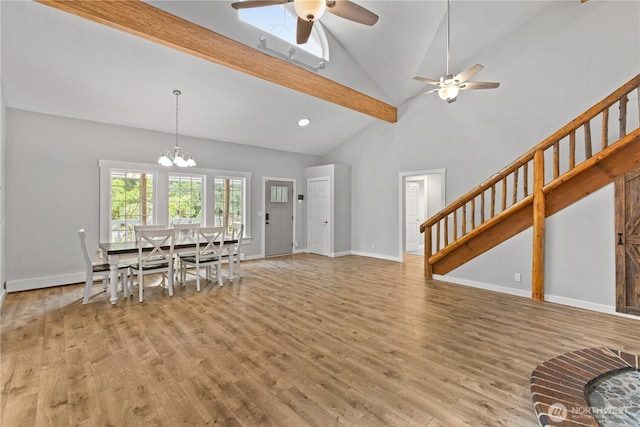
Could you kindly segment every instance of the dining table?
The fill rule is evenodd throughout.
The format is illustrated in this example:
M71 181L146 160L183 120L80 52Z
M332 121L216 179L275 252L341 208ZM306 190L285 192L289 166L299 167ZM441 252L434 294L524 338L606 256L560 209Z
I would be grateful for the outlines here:
M100 249L107 255L110 268L110 275L109 279L110 283L115 285L109 286L111 293L110 301L113 305L117 304L118 298L117 291L118 293L118 267L121 257L131 258L137 256L139 249L137 241L129 241L127 242L104 242L99 244ZM194 250L197 245L197 237L189 236L191 237L176 238L174 241L174 253L188 252ZM232 248L239 241L225 238L224 245L231 245ZM143 244L142 251L151 251L154 247L149 244ZM169 249L169 243L162 248Z

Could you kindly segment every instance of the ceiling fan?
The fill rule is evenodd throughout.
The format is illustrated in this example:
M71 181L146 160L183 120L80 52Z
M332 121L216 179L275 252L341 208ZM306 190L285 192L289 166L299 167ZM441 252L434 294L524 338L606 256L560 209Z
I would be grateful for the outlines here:
M312 30L313 22L321 18L325 10L343 18L359 23L371 26L377 22L378 16L370 11L348 0L248 0L231 3L231 6L235 9L242 9L284 4L293 2L298 19L297 24L297 44L303 44L307 42Z
M450 74L450 0L447 0L447 52L446 75L442 77L438 80L417 76L413 79L436 86L436 88L426 92L424 94L438 92L439 97L449 103L455 102L458 94L460 90L481 89L491 89L499 87L500 84L495 82L472 82L468 80L477 73L484 68L481 64L476 64L455 75Z

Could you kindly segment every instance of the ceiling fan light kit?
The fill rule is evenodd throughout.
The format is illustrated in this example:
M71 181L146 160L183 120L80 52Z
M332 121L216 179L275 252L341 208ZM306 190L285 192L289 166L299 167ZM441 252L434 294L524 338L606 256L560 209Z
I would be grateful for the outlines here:
M450 74L450 0L447 0L447 43L446 47L447 51L446 60L446 75L437 80L423 77L414 77L414 79L437 87L435 89L422 93L427 94L437 92L440 98L450 103L455 102L460 90L479 89L491 89L499 87L499 83L493 82L472 82L468 80L477 73L484 68L481 64L476 64L468 68L456 75Z
M321 18L324 13L326 9L326 0L298 0L294 2L294 6L297 16L301 19L309 21L315 21Z
M446 101L449 103L455 102L459 91L459 87L455 85L444 85L438 89L438 94L441 99Z

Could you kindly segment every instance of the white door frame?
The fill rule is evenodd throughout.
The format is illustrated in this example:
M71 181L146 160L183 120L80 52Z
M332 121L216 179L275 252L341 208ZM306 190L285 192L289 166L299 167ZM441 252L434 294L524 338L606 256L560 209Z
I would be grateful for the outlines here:
M399 243L398 254L398 260L403 263L404 250L406 245L405 240L405 235L404 230L406 226L405 205L405 188L406 178L411 176L432 175L440 175L441 179L441 205L444 209L446 205L445 188L446 169L442 168L443 169L436 169L416 171L402 172L398 173L399 203L399 220L398 239Z
M259 216L261 223L261 252L260 257L265 259L266 247L266 238L265 215L264 215L266 208L266 181L272 181L293 182L293 195L294 199L293 204L293 239L294 245L297 240L296 236L297 222L297 216L295 199L297 201L296 180L295 178L272 177L262 176L261 205L261 213ZM297 248L292 248L292 253L295 253Z

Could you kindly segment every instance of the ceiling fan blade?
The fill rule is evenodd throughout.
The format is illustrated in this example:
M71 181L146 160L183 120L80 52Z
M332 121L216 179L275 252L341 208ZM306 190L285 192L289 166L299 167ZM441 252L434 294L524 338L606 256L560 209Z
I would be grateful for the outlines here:
M433 85L439 86L441 81L423 77L416 76L412 79L422 82L427 83Z
M494 82L465 82L467 83L459 84L458 87L463 90L474 89L491 89L499 87L500 83Z
M348 0L329 0L327 3L327 10L332 13L343 18L359 23L371 26L377 22L379 17L372 12Z
M231 6L235 9L243 9L261 7L273 5L285 4L293 0L248 0L246 1L241 1L232 3Z
M454 79L458 83L462 83L466 81L484 68L483 66L479 64L475 64L455 76Z
M297 25L297 44L303 44L307 42L311 33L313 25L313 21L309 21L298 18Z

